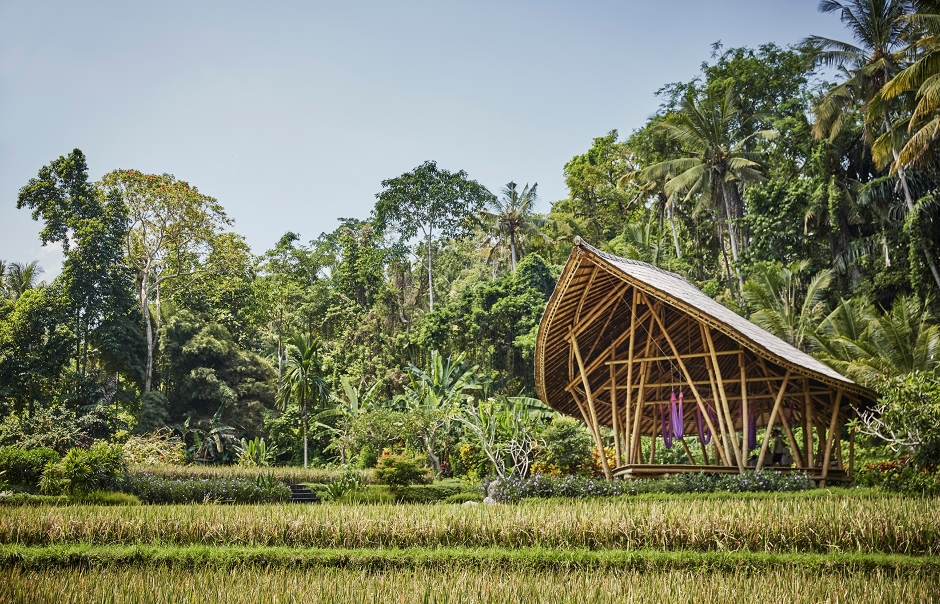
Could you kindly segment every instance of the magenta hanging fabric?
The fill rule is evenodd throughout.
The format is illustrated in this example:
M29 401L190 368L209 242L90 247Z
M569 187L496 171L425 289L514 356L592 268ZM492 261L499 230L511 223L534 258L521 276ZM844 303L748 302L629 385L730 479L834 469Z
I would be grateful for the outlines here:
M683 394L680 390L677 400L676 393L672 393L670 405L670 417L673 436L677 439L683 438L684 434L684 417Z
M665 407L661 402L659 405L661 424L661 432L665 447L670 450L673 443L671 424L667 423Z
M712 434L706 425L703 425L703 416L700 407L696 404L696 416L699 440L702 445L706 445L710 443Z
M758 414L756 410L752 408L749 409L748 428L748 450L754 450L757 446L757 439L756 435L757 429L757 418Z

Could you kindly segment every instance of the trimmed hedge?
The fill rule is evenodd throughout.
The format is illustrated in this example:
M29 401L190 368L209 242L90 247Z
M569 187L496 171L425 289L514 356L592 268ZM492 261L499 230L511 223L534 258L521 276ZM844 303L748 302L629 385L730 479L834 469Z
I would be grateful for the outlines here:
M47 448L41 448L26 450L13 447L1 447L0 452L0 470L5 472L4 478L9 484L33 487L38 486L46 465L50 463L56 463L59 459L59 455L55 450Z
M758 472L746 472L742 474L727 474L683 473L668 479L648 479L635 481L595 479L577 476L555 477L537 475L527 478L512 478L494 481L486 486L487 490L497 501L516 502L524 499L561 497L576 498L606 497L652 493L695 493L728 492L732 493L763 492L805 491L816 487L806 473L787 473L769 470Z

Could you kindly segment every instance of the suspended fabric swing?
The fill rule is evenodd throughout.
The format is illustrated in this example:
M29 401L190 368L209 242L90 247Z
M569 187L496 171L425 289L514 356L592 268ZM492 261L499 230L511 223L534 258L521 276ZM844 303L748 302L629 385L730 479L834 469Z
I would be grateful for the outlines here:
M667 449L671 449L673 442L673 432L671 422L671 417L667 422L665 407L661 402L659 405L661 432L664 444ZM671 409L670 414L671 416Z
M703 416L700 408L696 405L696 417L698 432L698 437L700 442L703 446L708 445L711 441L712 436L711 432L707 426L703 421ZM708 415L711 420L713 425L717 422L717 417L712 406L711 402L706 402Z

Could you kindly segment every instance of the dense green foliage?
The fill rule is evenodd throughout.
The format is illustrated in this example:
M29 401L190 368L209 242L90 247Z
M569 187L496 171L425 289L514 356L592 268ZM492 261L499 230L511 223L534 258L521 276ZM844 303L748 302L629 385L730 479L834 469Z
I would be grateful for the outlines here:
M163 430L179 439L186 460L204 463L334 464L370 468L386 455L418 456L436 477L524 476L532 472L589 475L597 471L584 431L575 424L552 423L551 413L535 401L533 358L538 324L575 234L599 248L680 273L734 311L886 396L858 443L867 459L907 453L918 467L936 464L939 419L933 386L940 359L940 273L936 270L940 245L940 168L933 150L938 111L934 86L938 37L936 3L856 0L821 5L844 22L847 42L809 36L798 45L727 49L716 43L694 79L664 84L657 113L625 137L611 129L561 167L569 194L538 213L537 183L487 188L460 169L448 170L431 160L378 184L371 215L342 219L337 228L308 241L290 230L259 257L251 253L219 201L174 176L119 169L92 183L80 149L51 161L21 188L16 204L42 223L41 240L65 250L64 270L50 283L39 283L36 263L0 263L0 445L52 448L59 453ZM269 455L257 456L262 437Z

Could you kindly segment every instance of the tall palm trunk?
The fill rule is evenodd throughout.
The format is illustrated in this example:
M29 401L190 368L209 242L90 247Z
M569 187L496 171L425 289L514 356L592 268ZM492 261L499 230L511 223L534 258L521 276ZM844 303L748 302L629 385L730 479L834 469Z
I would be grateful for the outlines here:
M304 457L304 469L308 468L308 418L306 402L304 400L302 411L302 427L303 435Z
M682 255L679 242L675 220L675 214L673 205L670 202L667 206L667 213L671 228L677 259L681 259Z
M737 279L739 287L739 292L743 290L743 278L739 269L739 256L737 242L737 230L732 209L727 186L725 181L722 177L721 182L723 197L723 203L728 224L728 230L735 275Z
M432 231L429 229L427 237L428 257L428 272L429 294L429 310L433 313L434 307L433 276L432 251Z
M898 174L907 207L910 214L913 214L915 208L906 177L906 173L903 167L898 161L899 155L897 149L892 149L893 155L895 162L898 166ZM921 242L921 249L937 285L940 290L940 273L929 248L925 243ZM884 122L889 133L893 125L889 116L884 114Z

